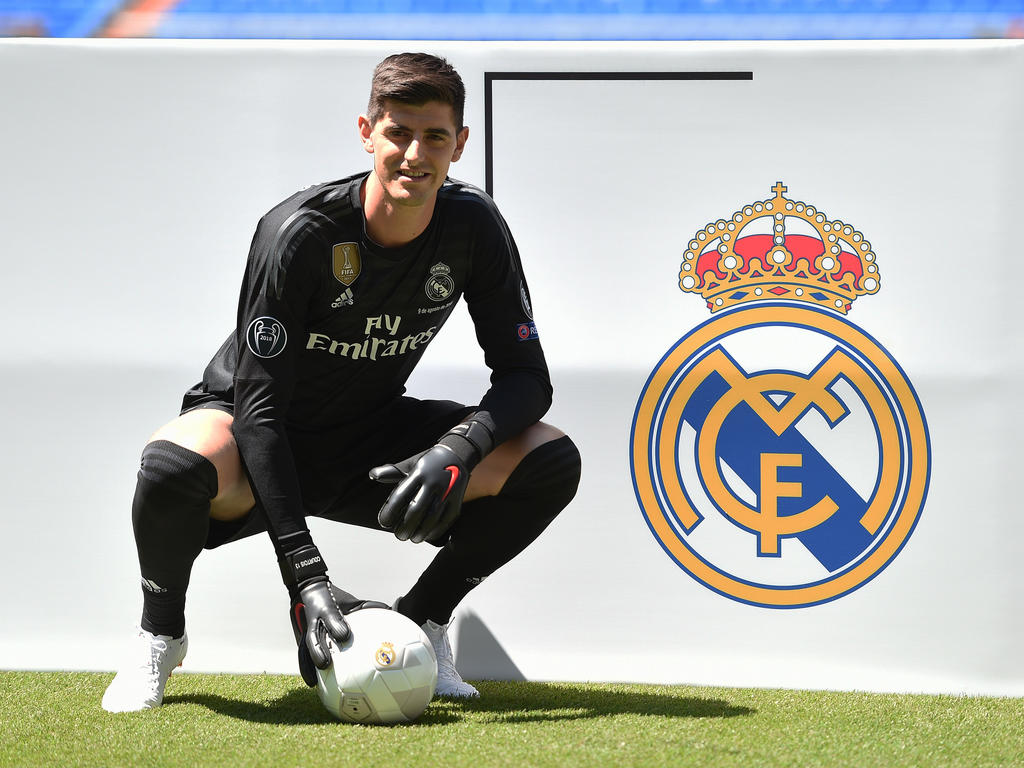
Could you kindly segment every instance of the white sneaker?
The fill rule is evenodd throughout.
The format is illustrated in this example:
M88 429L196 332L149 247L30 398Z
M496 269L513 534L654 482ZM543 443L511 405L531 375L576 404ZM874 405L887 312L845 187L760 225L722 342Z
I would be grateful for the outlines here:
M463 680L455 667L452 650L447 631L448 625L440 625L431 620L427 620L421 627L430 640L437 658L438 676L436 691L436 696L468 698L480 696L479 691L475 687Z
M174 668L181 666L188 647L187 634L176 640L166 635L156 635L139 628L131 650L131 657L119 671L106 690L102 700L102 708L109 712L128 712L159 707L162 703L167 680Z

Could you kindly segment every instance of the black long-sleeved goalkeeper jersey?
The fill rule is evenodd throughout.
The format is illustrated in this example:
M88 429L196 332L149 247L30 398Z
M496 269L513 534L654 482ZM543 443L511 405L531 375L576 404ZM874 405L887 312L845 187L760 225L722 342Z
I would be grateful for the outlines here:
M346 421L381 407L404 392L404 385L432 338L438 333L461 295L465 297L491 376L491 386L478 406L494 419L496 445L538 420L551 404L550 380L533 321L529 295L514 239L490 198L473 186L448 180L439 191L433 217L426 230L412 242L396 248L381 248L368 238L359 196L366 173L306 189L282 202L262 218L254 236L241 289L236 327L206 368L200 389L234 404L234 434L254 492L267 515L272 536L305 530L299 485L289 444L289 432L343 431Z

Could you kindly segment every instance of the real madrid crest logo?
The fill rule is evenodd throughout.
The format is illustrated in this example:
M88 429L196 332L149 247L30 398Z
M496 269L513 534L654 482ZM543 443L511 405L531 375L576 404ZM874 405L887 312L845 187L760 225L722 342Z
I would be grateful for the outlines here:
M437 302L444 301L452 295L455 289L455 284L450 275L451 270L449 266L443 263L439 263L430 268L430 274L424 286L425 293L431 300Z
M389 642L383 642L376 652L376 661L379 666L389 666L394 663L396 656L394 645Z
M873 337L844 318L857 297L878 292L881 280L870 243L851 225L831 219L811 205L784 197L787 188L778 182L772 198L752 204L698 231L686 249L678 277L681 290L702 295L715 316L680 339L655 367L638 400L631 437L631 466L636 496L649 527L668 555L695 579L726 597L763 607L794 608L827 602L857 589L884 569L905 545L920 516L929 484L929 438L923 411L913 387L898 363Z

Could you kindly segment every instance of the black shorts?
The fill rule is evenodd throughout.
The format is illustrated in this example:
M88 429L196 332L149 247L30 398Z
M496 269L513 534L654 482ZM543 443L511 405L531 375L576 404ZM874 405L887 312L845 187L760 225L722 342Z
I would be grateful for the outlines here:
M305 514L381 530L377 520L378 512L394 486L377 483L369 479L368 474L373 467L403 460L432 446L440 436L473 412L475 408L451 401L400 397L383 407L363 415L353 422L326 430L309 430L289 429L288 436L300 484ZM211 549L267 530L266 518L261 509L255 508L243 519L230 522L211 520L205 548ZM192 391L186 395L181 413L200 408L215 408L233 414L232 405L207 394Z

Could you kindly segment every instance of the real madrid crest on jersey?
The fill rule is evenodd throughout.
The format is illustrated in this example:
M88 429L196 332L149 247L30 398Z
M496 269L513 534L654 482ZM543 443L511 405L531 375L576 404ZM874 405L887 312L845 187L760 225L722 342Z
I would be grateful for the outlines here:
M871 245L855 227L827 216L813 206L787 198L781 181L773 187L774 197L750 205L699 230L687 246L678 278L682 292L701 294L714 316L671 347L650 375L637 404L631 438L631 465L636 495L648 525L668 555L699 582L734 600L767 607L794 608L830 601L857 589L884 569L905 545L921 514L929 481L929 438L922 407L906 374L879 342L844 317L857 298L880 290L879 272Z
M451 270L450 267L441 261L430 268L430 274L424 286L425 294L433 301L438 302L446 300L454 293L455 287L454 281L450 275Z

